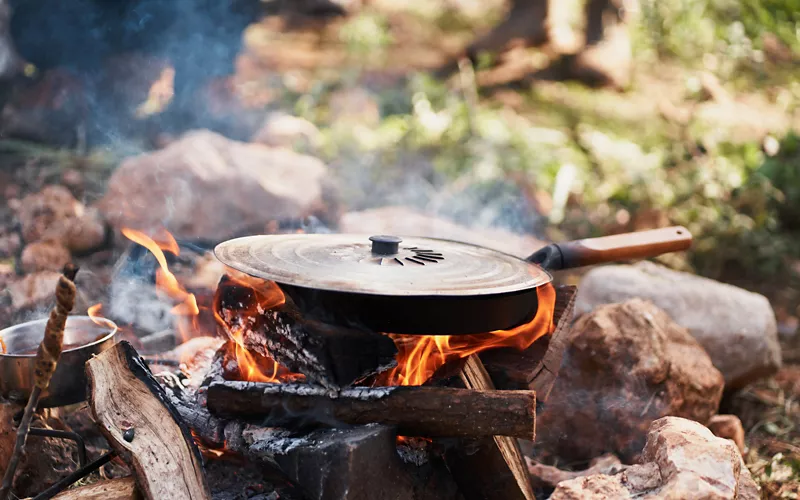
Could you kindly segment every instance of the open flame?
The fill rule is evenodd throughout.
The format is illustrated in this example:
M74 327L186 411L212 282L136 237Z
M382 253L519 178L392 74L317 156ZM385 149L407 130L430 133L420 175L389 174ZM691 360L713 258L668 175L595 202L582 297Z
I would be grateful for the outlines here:
M556 295L555 289L550 283L537 288L538 304L537 314L531 321L510 330L498 330L481 334L468 335L442 336L390 335L398 349L397 366L377 377L376 385L422 385L442 366L451 360L466 357L486 350L503 347L508 347L524 350L531 346L537 339L553 331L553 311Z
M259 318L267 311L285 304L285 296L276 283L250 277L240 273L224 276L219 283L214 301L214 316L219 326L233 343L235 356L241 377L248 381L267 382L278 382L303 376L293 373L271 358L265 346L259 346L261 353L254 352L251 346L246 345L248 332L257 330L260 326Z
M200 312L195 295L186 291L168 267L166 257L163 251L167 251L178 256L180 251L177 243L169 232L163 231L157 241L142 232L128 228L122 228L122 234L132 241L148 249L155 256L160 268L156 271L156 288L165 293L178 303L171 309L171 313L182 318L177 324L177 328L183 343L195 335L198 330L197 317Z
M182 286L168 267L165 251L178 255L180 250L174 238L166 231L151 237L139 231L127 228L121 231L126 237L151 251L159 264L156 274L156 288L177 302L171 312L179 317L178 330L183 342L202 333L197 320L201 312L210 310L218 328L231 342L240 377L246 381L279 382L303 378L300 374L293 373L272 358L266 346L248 341L248 334L263 327L262 317L266 311L284 305L286 297L276 283L251 277L231 270L218 284L211 308L199 307L196 297ZM530 322L510 330L500 330L473 335L437 336L400 335L388 333L398 348L397 366L375 377L372 385L422 385L441 367L450 361L491 349L507 347L523 350L531 346L535 341L553 330L553 310L556 294L553 286L549 284L537 288L538 306L537 314ZM100 303L89 308L88 314L95 322L102 321Z

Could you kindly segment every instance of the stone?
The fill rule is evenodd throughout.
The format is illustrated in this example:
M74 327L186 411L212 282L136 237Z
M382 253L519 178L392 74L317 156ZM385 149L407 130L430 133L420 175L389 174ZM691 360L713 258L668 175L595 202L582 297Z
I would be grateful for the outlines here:
M22 244L19 234L15 232L5 232L0 234L0 259L3 259L17 255Z
M718 437L729 439L735 443L740 453L744 454L745 450L745 432L741 421L737 415L714 415L709 421L707 425L710 430Z
M775 315L767 299L763 296L736 287L686 273L674 271L649 262L642 262L632 266L626 265L598 267L588 272L581 281L576 302L576 314L587 313L602 304L618 303L635 297L649 300L669 314L676 323L688 329L710 356L714 364L725 377L726 389L738 389L757 379L776 373L781 365L781 355Z
M734 444L728 440L716 437L706 428L696 422L676 417L666 417L653 422L649 430L647 442L642 453L642 462L614 475L601 474L571 479L558 484L550 500L597 499L658 499L755 500L760 498L757 487Z
M622 464L618 457L612 454L606 454L592 460L587 469L578 471L569 471L561 470L556 467L536 462L531 459L526 457L528 462L528 470L535 485L541 485L550 487L554 487L564 481L581 477L601 474L614 475L628 468L628 466Z
M29 273L48 270L51 271L61 271L65 265L71 262L71 256L69 250L63 246L60 242L49 240L32 242L24 248L21 255L21 267L24 272Z
M70 251L77 253L84 253L99 247L105 242L106 234L105 225L96 209L90 209L76 199L69 190L62 186L50 185L37 192L23 198L17 211L17 217L20 222L24 241L29 244L37 241L46 240L59 242Z
M340 220L340 230L344 233L357 233L410 235L455 240L490 248L524 258L547 244L529 235L520 235L498 228L469 228L458 224L453 221L410 208L397 206L345 213Z
M327 168L320 160L284 149L234 141L207 130L197 130L188 133L161 150L126 159L109 179L107 192L97 205L115 228L130 227L145 231L166 227L176 238L221 241L253 229L261 231L270 221L299 219L311 215L329 222L335 215L328 203Z
M54 299L54 295L57 283L60 276L60 272L50 271L39 271L27 275L20 279L12 282L7 285L7 291L10 296L11 304L12 309L16 310L34 308Z
M569 334L569 345L552 392L543 410L537 417L537 447L571 461L589 460L604 453L615 453L626 463L631 463L643 447L650 422L665 416L679 416L705 423L716 413L723 392L723 378L702 348L686 329L673 322L666 313L649 302L639 299L632 299L621 304L605 305L577 320Z
M251 137L251 142L258 143L274 147L299 148L306 151L315 149L320 144L321 136L319 129L312 123L307 120L282 112L274 112L268 114L258 131Z
M0 133L4 137L62 146L74 146L78 141L78 130L85 121L85 114L87 103L86 88L82 81L64 68L55 68L46 71L30 85L23 85L12 88L10 95L3 105L0 115Z

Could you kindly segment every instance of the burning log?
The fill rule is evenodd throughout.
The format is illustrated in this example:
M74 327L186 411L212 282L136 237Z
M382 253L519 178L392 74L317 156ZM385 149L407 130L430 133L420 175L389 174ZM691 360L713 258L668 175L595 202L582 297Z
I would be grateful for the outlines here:
M177 498L206 499L210 496L203 472L201 458L189 431L183 424L176 409L171 405L165 393L131 345L124 341L87 362L86 369L91 388L90 405L95 419L102 432L112 447L135 471L142 496L148 499Z
M480 500L494 498L531 500L535 498L528 471L517 440L511 437L498 435L491 437L475 438L461 438L457 445L449 448L445 453L445 461L465 498L469 500ZM494 385L477 355L472 355L465 359L463 365L459 371L458 386L477 391L494 390Z
M535 391L540 404L546 402L554 384L560 368L563 356L568 344L568 334L572 320L577 286L559 286L556 290L556 300L553 317L553 321L556 326L552 334L538 340L527 349L522 351L510 348L488 350L480 353L480 358L496 387L500 389L526 389Z
M53 500L138 500L142 498L136 487L135 479L131 477L112 479L70 489L55 496Z
M329 389L337 389L350 385L360 379L394 365L397 351L393 341L388 337L370 332L348 328L333 327L314 321L303 319L290 301L286 300L279 288L272 282L247 282L224 275L218 286L218 294L215 306L227 328L229 335L246 348L264 357L274 359L294 372L299 372Z
M321 387L304 384L274 384L239 382L217 382L211 384L208 391L208 409L217 416L247 418L269 426L297 426L312 423L336 426L379 423L397 426L400 434L406 436L441 437L455 437L508 436L529 439L534 439L536 397L534 391L479 391L455 388L423 386L377 387L356 387L334 392Z

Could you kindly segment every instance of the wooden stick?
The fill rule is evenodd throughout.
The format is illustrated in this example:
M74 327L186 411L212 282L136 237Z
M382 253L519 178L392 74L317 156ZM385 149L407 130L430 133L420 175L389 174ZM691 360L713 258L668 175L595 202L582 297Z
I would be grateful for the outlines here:
M63 338L67 317L74 306L76 291L74 280L78 268L68 263L58 281L55 293L56 297L56 305L52 310L46 326L43 340L40 344L35 358L34 373L34 385L25 408L18 430L14 449L3 479L0 489L0 500L5 500L10 493L13 481L29 431L32 418L39 400L41 393L47 389L60 357L63 345Z
M147 499L160 499L164 498L201 500L210 498L202 466L202 460L188 428L183 424L177 411L169 401L164 390L153 377L143 361L128 342L124 341L89 360L85 365L90 385L90 406L96 422L111 446L135 471L140 493Z
M106 480L83 486L69 489L55 496L53 500L139 500L141 497L136 488L135 479L131 476L128 477Z
M534 500L535 497L526 465L516 439L506 436L494 436L479 438L461 438L457 444L446 449L444 459L466 500L476 500L488 498L501 498L509 500ZM493 390L495 386L477 355L471 355L465 359L459 372L458 385L477 391Z
M321 387L304 384L279 384L240 382L215 382L210 385L208 392L208 409L217 416L247 418L268 426L294 426L312 423L335 426L379 423L397 426L399 435L432 437L485 436L499 435L533 439L535 423L535 393L531 391L477 391L456 388L424 386L381 387L374 388L358 387L332 392Z

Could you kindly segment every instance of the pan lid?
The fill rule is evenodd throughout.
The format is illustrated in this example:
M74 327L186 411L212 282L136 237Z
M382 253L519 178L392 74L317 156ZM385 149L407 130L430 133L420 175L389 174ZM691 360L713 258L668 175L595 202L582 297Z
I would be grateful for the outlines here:
M239 238L222 243L215 248L215 255L223 264L250 275L282 284L331 291L396 296L469 296L503 294L531 289L552 281L551 275L540 267L508 254L469 244L446 240L418 237L401 237L386 235L320 234L290 234L286 235L264 235Z

